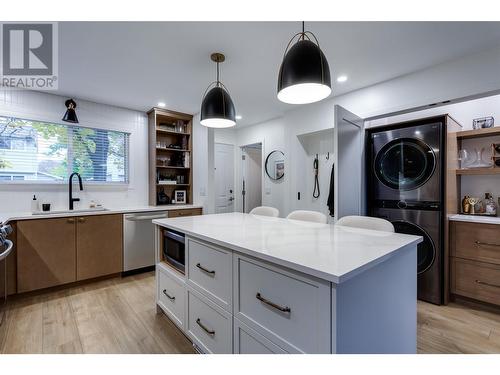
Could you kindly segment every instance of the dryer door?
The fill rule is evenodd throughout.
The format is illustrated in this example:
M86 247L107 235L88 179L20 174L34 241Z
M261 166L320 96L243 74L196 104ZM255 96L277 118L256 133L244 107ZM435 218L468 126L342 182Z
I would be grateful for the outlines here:
M417 253L417 274L420 274L428 270L433 264L436 258L436 248L434 242L428 233L422 228L415 224L401 220L396 221L392 221L396 232L406 234L422 236L424 241L418 244Z
M377 154L373 166L375 175L380 182L386 186L392 189L404 191L416 189L426 183L433 174L436 167L436 157L434 152L431 147L421 140L414 138L400 138L387 143Z

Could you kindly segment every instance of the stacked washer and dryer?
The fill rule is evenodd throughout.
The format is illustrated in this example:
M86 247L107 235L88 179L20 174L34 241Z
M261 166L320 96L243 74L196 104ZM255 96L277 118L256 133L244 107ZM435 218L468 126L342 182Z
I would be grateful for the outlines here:
M445 198L446 160L446 126L448 115L373 128L367 131L368 212L370 216L383 218L393 222L396 232L422 236L424 241L418 245L417 273L418 277L418 298L436 304L444 304L445 290L445 269L447 262L444 249L445 243L444 239L445 233L444 227L446 218Z

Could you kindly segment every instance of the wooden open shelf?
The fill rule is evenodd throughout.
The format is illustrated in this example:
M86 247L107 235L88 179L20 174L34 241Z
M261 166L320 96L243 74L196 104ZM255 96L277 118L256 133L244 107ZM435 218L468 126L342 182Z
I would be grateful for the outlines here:
M180 135L187 136L191 135L191 133L185 132L179 132L175 131L167 130L156 128L156 132L161 133L173 135Z
M500 168L490 167L486 167L484 168L478 168L460 169L456 170L456 174L459 175L500 175Z
M495 126L491 128L486 128L471 130L461 131L456 133L458 139L468 139L486 137L500 135L500 126Z
M193 204L192 179L193 152L192 145L192 136L193 128L192 115L182 113L161 108L153 108L148 112L149 126L149 203L152 205L158 205L158 192L164 192L171 200L176 190L186 190L186 204ZM181 180L188 183L178 184L160 184L158 180L167 180L165 179L177 180L177 176L182 176ZM181 166L158 165L170 162ZM177 147L156 147L159 145L174 145ZM159 126L165 126L165 129L159 128ZM176 131L178 129L183 131Z
M186 149L180 149L172 148L156 147L156 150L159 151L166 151L183 152L191 152L190 150Z

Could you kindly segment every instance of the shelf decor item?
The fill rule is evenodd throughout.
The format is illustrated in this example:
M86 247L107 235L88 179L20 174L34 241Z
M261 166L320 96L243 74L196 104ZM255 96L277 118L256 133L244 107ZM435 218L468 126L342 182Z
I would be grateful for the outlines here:
M468 166L468 168L487 168L492 166L492 164L487 162L483 159L483 155L485 148L483 147L481 148L475 148L474 150L476 154L476 159L473 163Z
M212 82L207 88L203 96L200 115L200 123L204 126L214 128L228 128L236 125L236 114L233 102L226 88L219 79L219 64L225 61L225 56L221 53L213 53L210 59L216 63L216 81Z
M185 204L186 202L186 191L184 190L177 190L174 192L175 196L175 203L178 204Z
M326 58L319 45L318 39L312 32L306 31L304 22L302 22L302 31L294 35L289 42L285 50L283 59L279 70L277 90L277 96L280 101L290 104L303 104L316 102L324 99L331 94L331 82L329 66Z
M491 116L488 117L473 119L473 129L488 128L489 128L493 127L494 123L494 118Z

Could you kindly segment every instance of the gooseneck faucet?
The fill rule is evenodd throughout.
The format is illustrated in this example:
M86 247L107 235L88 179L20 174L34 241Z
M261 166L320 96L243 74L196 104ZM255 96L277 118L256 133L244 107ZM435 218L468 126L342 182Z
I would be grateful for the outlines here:
M78 177L79 185L80 190L82 191L83 189L82 180L80 174L76 172L75 172L71 174L69 178L69 210L73 210L75 201L80 201L80 198L73 198L72 180L75 175Z

